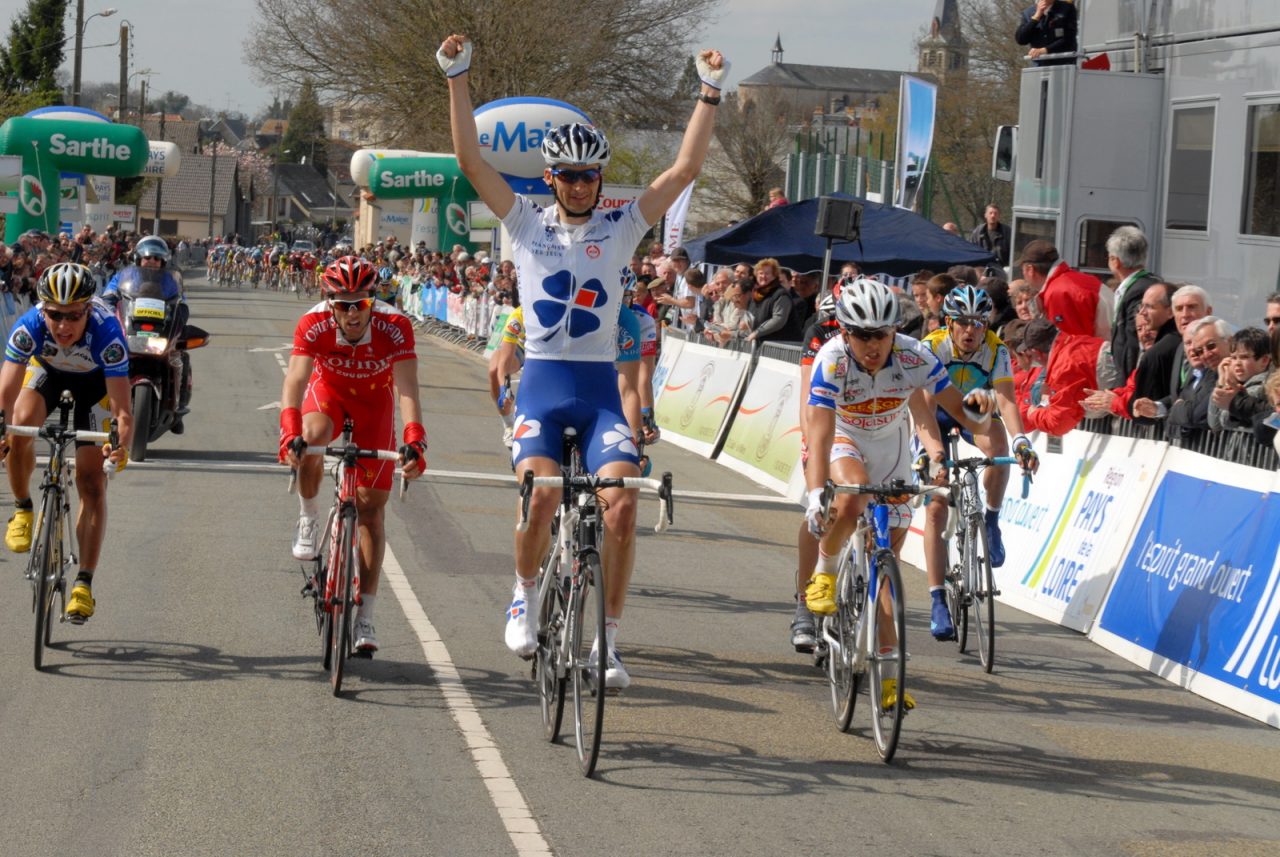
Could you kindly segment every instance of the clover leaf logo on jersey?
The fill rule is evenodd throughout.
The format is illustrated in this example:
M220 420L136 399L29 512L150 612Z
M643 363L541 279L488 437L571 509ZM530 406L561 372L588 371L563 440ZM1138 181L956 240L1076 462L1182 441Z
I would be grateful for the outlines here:
M538 300L533 303L533 310L539 322L549 330L543 341L549 341L563 328L572 339L590 335L601 327L601 319L594 311L606 303L607 295L601 282L593 277L578 286L572 272L561 270L543 280L543 291L554 300Z

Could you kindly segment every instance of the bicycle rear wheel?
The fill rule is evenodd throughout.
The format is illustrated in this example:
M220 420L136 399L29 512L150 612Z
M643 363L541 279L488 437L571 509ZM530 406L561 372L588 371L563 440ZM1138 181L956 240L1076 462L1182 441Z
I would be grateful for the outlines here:
M559 549L557 535L560 515L557 511L552 534L552 552L544 563L538 584L541 594L538 633L538 646L535 657L534 668L538 685L541 715L546 739L553 742L558 738L563 716L566 680L560 669L559 661L565 633L565 611L566 597L561 585L559 570Z
M339 514L339 536L334 550L335 558L331 565L331 573L336 574L334 597L332 605L332 640L329 673L334 696L340 696L345 665L350 652L351 636L351 612L354 606L353 580L358 560L358 541L356 537L356 513L354 508L346 508Z
M970 533L969 541L971 556L966 564L968 569L967 584L973 616L975 637L981 663L987 673L993 672L995 629L994 621L995 589L987 541L985 525L975 520Z
M896 751L899 739L902 719L905 713L905 665L906 661L904 593L900 571L891 551L881 549L876 554L878 592L867 604L872 616L871 643L876 653L870 659L868 691L871 701L873 733L879 753L886 763L891 761ZM888 679L896 682L896 697L894 703L887 707L883 706L881 697L883 684ZM879 631L884 620L891 624L896 642L887 646L880 645Z
M58 527L58 507L56 493L52 490L46 490L42 502L39 527L33 545L29 574L34 575L35 599L34 603L35 621L33 656L34 667L37 671L42 670L44 649L50 642L53 608L61 563L60 542L55 538Z
M591 776L597 763L602 733L605 696L605 679L609 656L605 628L603 575L598 554L594 550L584 552L581 556L575 582L571 589L571 664L575 741L580 766L584 776Z
M863 615L866 584L861 568L854 567L855 556L852 551L846 551L839 578L841 583L836 612L826 623L833 641L828 641L826 664L836 725L841 732L847 732L852 720L857 695L862 683L862 673L855 670L854 665L858 647L857 630Z

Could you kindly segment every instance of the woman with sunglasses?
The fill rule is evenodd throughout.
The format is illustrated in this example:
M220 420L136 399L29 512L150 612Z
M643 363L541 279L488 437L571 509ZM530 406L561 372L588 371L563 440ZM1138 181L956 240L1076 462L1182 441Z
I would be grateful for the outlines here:
M373 297L379 273L373 265L355 256L344 256L327 267L320 282L326 299L303 314L295 329L294 344L281 395L279 460L297 469L300 513L292 549L295 559L310 560L318 555L318 540L323 537L318 495L323 475L323 455L298 456L294 442L300 438L309 446L323 446L339 435L347 416L354 421L353 442L365 449L395 450L395 413L398 406L403 426L403 445L399 448L403 477L416 479L426 467L427 438L421 415L414 334L410 320L396 308ZM372 620L385 542L384 508L390 493L394 467L387 461L363 460L357 498L361 551L360 566L361 602L355 619L355 650L370 655L379 649Z
M839 495L832 505L832 520L821 519L821 493L828 478L842 484L866 484L912 478L911 422L923 445L930 472L944 459L944 449L934 409L925 398L930 395L970 432L980 430L981 426L965 414L962 396L935 355L921 343L896 332L900 305L890 288L876 281L863 278L843 285L834 307L841 334L830 338L817 352L812 367L804 424L809 455L806 467L807 501L806 520L819 545L817 565L805 591L805 606L816 615L835 613L836 564L840 552L867 506L866 495ZM911 509L899 505L890 512L894 555L900 552L911 518ZM882 706L896 705L897 685L890 678L880 690ZM916 702L908 694L903 701L911 709ZM893 634L891 622L880 626ZM882 638L883 645L897 642Z
M624 284L622 277L639 242L701 170L712 135L716 109L728 64L718 51L704 51L695 59L702 85L676 159L635 201L605 214L596 210L611 149L606 137L591 124L572 123L548 130L542 142L544 177L555 204L544 209L528 197L514 193L498 171L483 159L467 80L473 45L464 35L451 35L443 41L436 57L448 79L452 140L461 170L509 232L527 330L527 360L519 395L513 456L518 479L528 470L539 476L558 475L563 429L576 428L589 472L612 477L639 476L638 451L621 408L615 367L616 326ZM507 646L526 659L536 650L536 572L550 545L550 524L558 498L554 490L537 489L528 510L531 526L515 535L515 579L505 635ZM630 680L617 655L615 640L634 560L636 492L613 489L603 492L606 525L603 552L609 661L606 678L609 688L625 688Z
M80 625L94 614L95 604L91 588L106 526L106 488L102 457L106 454L119 470L125 466L132 435L131 398L127 344L116 316L101 302L93 299L97 282L90 268L74 263L58 263L44 270L36 286L38 304L17 320L9 338L0 375L0 406L12 426L41 426L67 390L74 397L73 427L78 430L97 431L109 416L118 420L119 445L114 449L77 442L75 476L80 506L76 522L81 566L66 605L66 620ZM5 544L13 552L27 552L31 549L33 510L29 484L35 465L34 437L0 438L0 445L8 445L7 469L16 507L6 530ZM100 406L104 398L109 402L109 413Z

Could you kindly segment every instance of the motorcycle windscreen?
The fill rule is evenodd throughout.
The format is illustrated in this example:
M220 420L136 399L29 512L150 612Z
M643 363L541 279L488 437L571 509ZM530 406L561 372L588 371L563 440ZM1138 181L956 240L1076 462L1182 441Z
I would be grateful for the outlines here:
M142 268L132 266L122 271L118 283L120 294L128 298L146 298L158 300L163 304L165 297L165 273L164 269Z

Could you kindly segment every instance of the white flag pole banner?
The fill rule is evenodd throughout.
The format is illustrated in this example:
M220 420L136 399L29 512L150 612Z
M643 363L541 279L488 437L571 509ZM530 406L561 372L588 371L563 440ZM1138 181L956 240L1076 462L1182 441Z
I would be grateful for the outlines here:
M904 73L901 78L896 155L894 203L897 207L916 210L918 196L928 164L935 127L937 86L933 83Z
M692 195L694 183L690 183L679 196L666 213L666 232L664 238L664 250L668 255L681 244Z

